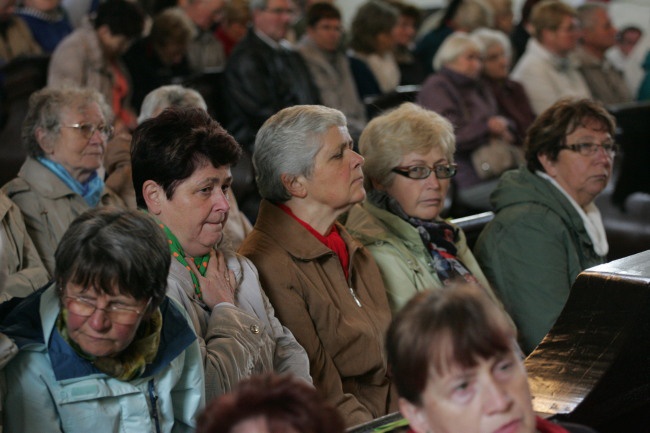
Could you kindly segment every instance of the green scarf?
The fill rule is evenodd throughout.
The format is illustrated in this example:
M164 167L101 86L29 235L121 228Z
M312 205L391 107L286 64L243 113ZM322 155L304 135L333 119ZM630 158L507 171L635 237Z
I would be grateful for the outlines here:
M91 362L97 369L110 376L122 381L130 381L143 373L147 364L153 362L158 351L162 322L162 314L158 308L147 321L140 324L134 339L127 348L114 357L96 357L85 353L76 342L69 337L66 326L68 313L67 309L62 308L57 320L56 326L60 334L79 356Z
M167 226L156 219L156 221L163 230L168 240L169 246L172 256L188 270L193 281L195 292L199 300L203 301L202 293L198 278L191 269L187 262L185 253L181 245L176 237ZM204 277L207 270L210 253L202 256L192 257L189 258L196 266L199 272Z

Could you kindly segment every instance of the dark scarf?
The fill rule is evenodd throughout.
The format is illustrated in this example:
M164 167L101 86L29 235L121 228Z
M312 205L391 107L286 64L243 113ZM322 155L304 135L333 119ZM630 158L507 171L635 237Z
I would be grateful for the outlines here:
M460 238L458 229L441 220L423 220L408 216L395 199L384 192L373 190L368 194L368 198L372 204L401 218L416 228L424 245L431 254L435 271L441 282L447 284L456 279L461 278L466 281L478 284L477 280L458 258L456 244Z

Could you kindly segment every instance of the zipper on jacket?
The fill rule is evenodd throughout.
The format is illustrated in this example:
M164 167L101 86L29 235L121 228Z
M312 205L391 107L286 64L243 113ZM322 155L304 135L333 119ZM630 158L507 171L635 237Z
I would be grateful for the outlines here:
M362 305L353 288L351 287L349 287L349 290L357 305L358 305L361 309Z
M158 396L155 389L154 385L154 381L155 380L151 379L148 384L149 396L151 404L151 416L153 420L155 425L156 433L161 433L160 427L158 410L157 406Z

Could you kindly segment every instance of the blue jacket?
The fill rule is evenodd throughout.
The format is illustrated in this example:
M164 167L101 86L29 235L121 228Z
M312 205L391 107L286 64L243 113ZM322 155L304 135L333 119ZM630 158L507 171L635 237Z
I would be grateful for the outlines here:
M160 307L163 318L159 350L154 361L148 365L141 376L128 382L117 380L96 369L92 363L80 357L63 339L55 325L60 308L55 284L35 293L16 306L2 322L1 331L14 339L20 351L5 369L7 392L4 409L4 432L65 432L69 433L132 432L190 432L194 430L194 417L204 404L202 362L197 340L186 319L172 301L166 298Z

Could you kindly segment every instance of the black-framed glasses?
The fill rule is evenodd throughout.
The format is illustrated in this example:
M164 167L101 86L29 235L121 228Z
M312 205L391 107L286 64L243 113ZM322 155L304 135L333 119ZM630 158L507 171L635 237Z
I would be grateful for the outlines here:
M614 156L618 152L619 148L616 143L606 143L602 144L592 143L575 143L577 144L559 146L561 149L565 149L573 151L578 153L583 156L589 157L595 155L598 151L600 147L610 156Z
M66 303L66 307L69 312L82 317L90 317L97 310L103 311L110 318L111 322L124 325L134 325L151 303L151 297L145 307L141 310L134 307L119 305L109 305L104 308L100 308L93 302L89 299L79 296L65 295Z
M396 167L391 170L393 172L412 179L426 179L434 172L437 179L447 179L455 176L457 169L457 164L437 164L432 167L421 165L401 167Z
M85 139L89 140L97 130L107 139L113 136L114 129L112 125L103 124L97 125L90 123L76 123L78 124L66 125L61 125L61 127L72 128L78 130Z

